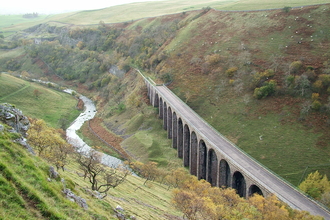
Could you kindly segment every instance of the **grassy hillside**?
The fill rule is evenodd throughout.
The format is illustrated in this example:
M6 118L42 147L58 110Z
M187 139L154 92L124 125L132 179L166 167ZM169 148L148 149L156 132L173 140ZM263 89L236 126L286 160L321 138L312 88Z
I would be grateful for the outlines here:
M229 10L233 11L240 10L258 10L291 7L297 7L306 5L321 4L328 3L328 0L317 0L309 1L305 0L301 1L291 0L287 0L273 1L269 0L265 1L253 0L209 0L205 1L197 0L193 1L183 0L165 0L167 1L140 2L116 6L103 9L73 12L47 16L43 15L33 19L25 19L20 15L0 15L0 31L3 31L7 35L11 34L17 31L22 30L40 23L52 22L57 25L69 24L82 25L98 24L101 20L107 23L126 22L143 18L154 17L169 14L179 13L194 10L199 10L206 7L210 7L219 10Z
M116 188L109 191L109 196L101 200L94 197L88 192L90 185L76 174L79 172L78 165L72 161L65 171L60 172L60 178L56 180L48 181L49 171L49 165L39 158L28 153L25 148L10 141L16 138L14 134L6 132L1 132L0 135L0 198L0 219L117 219L113 210L119 205L124 208L126 216L134 216L138 219L174 219L181 214L174 209L170 202L171 193L165 186L155 183L150 183L144 186L144 180L130 175L125 182ZM83 209L75 203L66 198L62 191L64 187L63 179L66 187L70 189L77 195L85 199L88 206L87 210Z
M77 175L79 171L78 166L72 159L65 172L60 172L61 177L65 179L68 187L73 190L76 194L86 199L89 206L87 211L66 199L61 192L62 188L62 181L48 183L47 178L49 165L37 157L31 157L22 146L11 143L7 138L7 132L0 135L1 146L0 150L1 154L0 175L2 183L1 185L3 194L0 197L1 207L6 207L6 209L0 208L0 217L7 219L47 219L51 218L58 219L115 219L113 209L119 205L125 209L125 213L129 216L134 216L139 219L175 219L183 214L175 210L171 203L171 192L167 186L154 182L150 182L144 186L145 180L137 177L131 176L121 185L114 189L110 189L109 196L102 200L96 199L85 191L90 187L89 183ZM11 104L17 99L19 102L16 107L20 106L32 114L38 116L46 116L50 114L48 110L37 113L35 106L39 104L37 99L32 105L28 100L34 101L34 97L29 95L29 91L33 91L29 87L40 90L46 96L52 96L48 99L42 98L43 107L48 106L53 109L54 98L58 97L61 93L57 92L34 83L25 81L7 74L2 73L0 79L0 86L7 89L1 91L1 102L8 100ZM24 190L29 190L33 187L37 187L27 196L23 193L19 193L22 186ZM157 155L154 148L154 160L164 160L161 155ZM57 109L57 113L61 115L65 113L65 108ZM18 164L9 162L17 159L14 155L21 157ZM165 137L165 131L158 125L161 135ZM96 143L95 141L88 141L92 145ZM20 173L24 173L30 177L28 178ZM68 101L72 99L67 95ZM49 122L49 117L44 119ZM73 98L74 107L76 102ZM148 138L153 137L145 134ZM133 123L130 124L134 127Z
M0 94L0 102L2 103L7 102L13 104L27 115L33 118L39 118L44 120L52 126L55 127L62 127L61 119L66 126L78 116L80 112L76 109L77 101L75 98L68 94L48 88L42 85L35 83L26 81L7 74L2 73L0 76L0 87L5 89L1 89ZM37 98L35 94L36 89L40 93Z
M235 11L238 10L242 11L249 10L254 10L275 9L280 9L286 7L298 7L310 5L322 4L329 3L328 1L324 0L304 0L300 1L292 0L277 0L279 1L266 0L262 1L258 0L239 0L232 2L228 2L228 4L224 4L223 6L216 6L215 9L226 10L231 10Z
M6 132L0 134L0 153L1 157L0 168L1 193L0 198L0 217L3 219L78 219L91 219L93 215L100 216L106 213L96 213L92 207L89 211L85 211L76 204L65 198L61 191L63 187L62 182L54 180L50 182L47 181L49 166L38 158L29 155L23 147L10 141L12 135ZM70 188L74 187L73 182L66 178L66 181L72 183Z
M129 176L126 181L108 192L108 196L102 200L92 200L91 195L88 199L89 201L97 206L102 205L105 213L112 213L111 208L115 208L119 205L126 210L125 213L129 216L134 216L138 219L142 219L146 220L153 219L175 219L183 215L172 206L171 199L171 190L168 190L167 186L154 182L148 182L148 184L144 185L144 179L134 176ZM83 181L83 177L78 177L76 173L78 166L73 163L68 166L68 172L60 173L64 176L67 176L73 178L79 192L84 192L85 189L91 186L87 181ZM110 219L109 214L105 215Z

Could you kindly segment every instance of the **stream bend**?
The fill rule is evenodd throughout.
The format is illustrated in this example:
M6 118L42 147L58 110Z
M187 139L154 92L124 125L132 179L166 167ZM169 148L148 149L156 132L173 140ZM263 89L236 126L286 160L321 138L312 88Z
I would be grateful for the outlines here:
M80 99L84 102L85 110L85 111L78 116L71 124L69 128L67 128L66 133L67 137L67 141L71 144L79 151L84 153L88 153L92 148L85 143L77 134L76 131L80 129L84 122L89 120L95 117L96 112L96 108L93 102L88 98L80 94L79 99ZM101 162L105 165L115 168L123 164L123 161L115 157L106 154L101 152L99 152L102 156L102 160ZM70 94L72 94L73 90L69 89L67 89L63 91Z

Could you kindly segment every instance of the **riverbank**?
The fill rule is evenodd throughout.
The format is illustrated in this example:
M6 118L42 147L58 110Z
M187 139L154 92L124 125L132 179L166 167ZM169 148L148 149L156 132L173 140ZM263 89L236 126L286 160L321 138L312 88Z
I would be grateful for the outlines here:
M71 144L80 152L84 153L88 153L92 148L85 143L76 133L86 121L88 121L94 118L96 114L96 108L92 100L82 95L79 95L79 99L83 101L85 108L84 112L79 115L71 124L71 125L66 129L67 141ZM102 163L110 167L117 167L123 164L123 163L124 162L117 158L100 152L102 155ZM70 94L72 94L73 90L69 89L64 90L64 92L66 92Z

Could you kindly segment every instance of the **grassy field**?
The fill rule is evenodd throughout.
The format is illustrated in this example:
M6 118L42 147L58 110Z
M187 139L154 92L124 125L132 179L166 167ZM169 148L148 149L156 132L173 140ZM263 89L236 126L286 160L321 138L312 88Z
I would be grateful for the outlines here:
M127 133L125 134L132 135L126 139L122 142L122 146L129 152L134 155L136 159L143 162L152 161L157 162L160 166L164 167L170 164L175 166L180 167L182 163L181 159L177 158L177 152L175 149L171 148L172 144L170 139L167 139L167 132L162 128L162 124L161 120L154 117L156 115L144 115L138 114L129 121L120 127L126 129ZM122 121L123 115L117 116L111 120L117 120Z
M325 0L303 0L299 1L295 0L277 0L279 1L266 0L260 1L262 0L239 0L219 7L215 7L216 9L223 10L238 10L242 11L247 10L253 10L274 9L280 9L286 7L298 7L302 6L311 5L322 4L329 3L329 1Z
M7 102L15 105L19 109L26 115L33 118L39 118L44 120L52 126L55 127L60 127L59 120L64 120L67 124L74 120L80 112L76 108L77 100L70 95L63 92L57 91L35 83L26 81L7 74L2 73L0 77L0 88L5 88L0 90L0 102L2 103ZM35 89L40 92L40 96L36 97L34 93Z

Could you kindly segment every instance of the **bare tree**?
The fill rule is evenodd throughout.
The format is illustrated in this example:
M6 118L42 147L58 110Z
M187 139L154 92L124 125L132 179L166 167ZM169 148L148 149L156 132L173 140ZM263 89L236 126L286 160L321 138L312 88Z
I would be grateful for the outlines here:
M283 56L276 54L272 54L269 60L271 63L271 64L270 68L272 69L276 72L277 72L281 65L283 61Z
M308 77L304 74L300 76L295 78L295 87L296 93L304 97L306 94L310 92L311 87L311 83L308 79Z
M120 184L124 182L127 176L130 172L124 168L115 168L117 169L107 167L101 163L102 155L98 152L94 150L90 150L89 152L85 153L80 152L76 154L76 160L79 164L80 168L84 173L84 179L88 179L91 184L91 189L97 191L103 195L102 199L107 196L107 192L112 188L116 187Z

